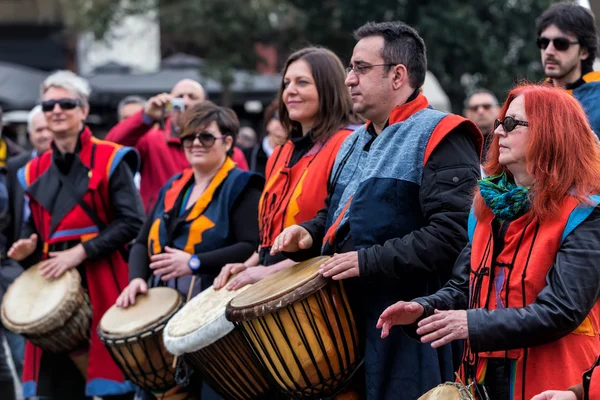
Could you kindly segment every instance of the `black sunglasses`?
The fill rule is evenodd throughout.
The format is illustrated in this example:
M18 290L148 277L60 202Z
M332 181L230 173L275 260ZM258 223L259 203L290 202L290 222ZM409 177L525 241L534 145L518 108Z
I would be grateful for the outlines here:
M554 48L559 51L565 51L572 45L579 44L579 41L571 41L565 37L559 37L551 39L544 37L538 37L536 41L536 46L544 51L552 41L553 42Z
M503 121L496 119L494 125L494 132L501 124L502 126L504 131L508 133L509 132L513 131L516 127L520 125L523 126L528 126L528 122L515 119L515 118L508 116L506 117L505 117Z
M227 135L223 135L220 137L215 137L212 133L208 132L199 133L188 135L181 137L181 141L184 147L189 148L193 147L193 142L197 139L199 140L203 147L207 148L211 148L215 143L217 139L224 139Z
M41 105L43 112L50 112L54 110L56 103L63 110L71 110L79 106L79 101L75 99L64 98L62 99L50 100L41 102Z

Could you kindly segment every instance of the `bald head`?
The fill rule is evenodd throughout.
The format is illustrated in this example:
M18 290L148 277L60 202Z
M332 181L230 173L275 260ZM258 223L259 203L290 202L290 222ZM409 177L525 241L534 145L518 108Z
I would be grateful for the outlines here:
M176 97L183 98L187 109L196 104L200 103L206 99L205 91L201 84L191 79L184 79L176 83L171 92L171 96Z

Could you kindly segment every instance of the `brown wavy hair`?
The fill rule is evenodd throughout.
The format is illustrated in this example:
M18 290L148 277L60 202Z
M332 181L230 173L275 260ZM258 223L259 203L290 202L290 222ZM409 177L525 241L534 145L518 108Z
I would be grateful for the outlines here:
M300 123L291 120L282 98L284 87L284 78L288 68L294 61L303 60L309 65L311 70L319 98L318 114L312 130L313 141L325 141L339 130L350 124L361 123L353 111L353 105L349 90L344 84L346 77L344 68L339 58L328 49L319 47L308 47L291 54L285 64L282 74L282 79L278 96L280 121L291 137L302 137L302 128Z

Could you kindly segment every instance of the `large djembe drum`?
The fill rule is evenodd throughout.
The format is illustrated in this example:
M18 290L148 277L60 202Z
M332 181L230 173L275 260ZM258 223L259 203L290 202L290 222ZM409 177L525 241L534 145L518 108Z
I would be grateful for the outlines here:
M162 333L168 321L183 305L183 297L177 290L165 287L149 288L147 294L137 295L135 304L127 308L120 308L114 305L105 313L100 322L98 330L100 339L105 345L111 355L126 377L136 385L148 391L157 392L166 392L176 386L175 371L173 364L173 355L166 350L163 344Z
M166 348L173 354L184 357L186 363L201 374L202 378L221 396L230 400L247 400L260 398L271 399L268 392L269 386L266 373L256 358L240 330L225 318L225 305L235 296L249 287L243 288L237 291L230 291L223 289L216 292L212 286L202 292L185 305L168 323L163 334Z
M330 257L319 257L298 264L288 269L278 272L259 282L231 300L226 311L227 319L239 325L258 356L270 374L273 381L290 397L297 399L328 397L335 395L346 385L360 363L361 359L358 335L353 316L342 282L325 279L318 272L320 266Z
M92 311L88 294L81 285L81 277L76 269L70 269L57 279L49 280L41 276L38 264L26 270L12 283L5 294L2 302L1 313L2 324L10 331L22 335L33 344L48 352L59 353L70 353L88 345L90 332L90 323L92 316ZM70 356L84 377L87 373L87 354Z

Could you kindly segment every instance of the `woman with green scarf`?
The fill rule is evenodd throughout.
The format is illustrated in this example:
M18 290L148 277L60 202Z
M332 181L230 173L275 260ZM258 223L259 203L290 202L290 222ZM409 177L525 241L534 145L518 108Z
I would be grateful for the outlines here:
M453 279L434 295L394 304L382 313L377 326L382 329L382 337L386 337L393 325L403 325L407 334L436 348L455 340L467 340L459 375L462 382L469 387L476 398L503 399L528 399L546 389L565 389L580 382L582 374L600 353L600 267L600 151L598 142L580 105L564 91L544 85L523 85L511 90L495 124L494 135L484 168L488 177L479 181L468 225L470 242L460 255L453 269Z

